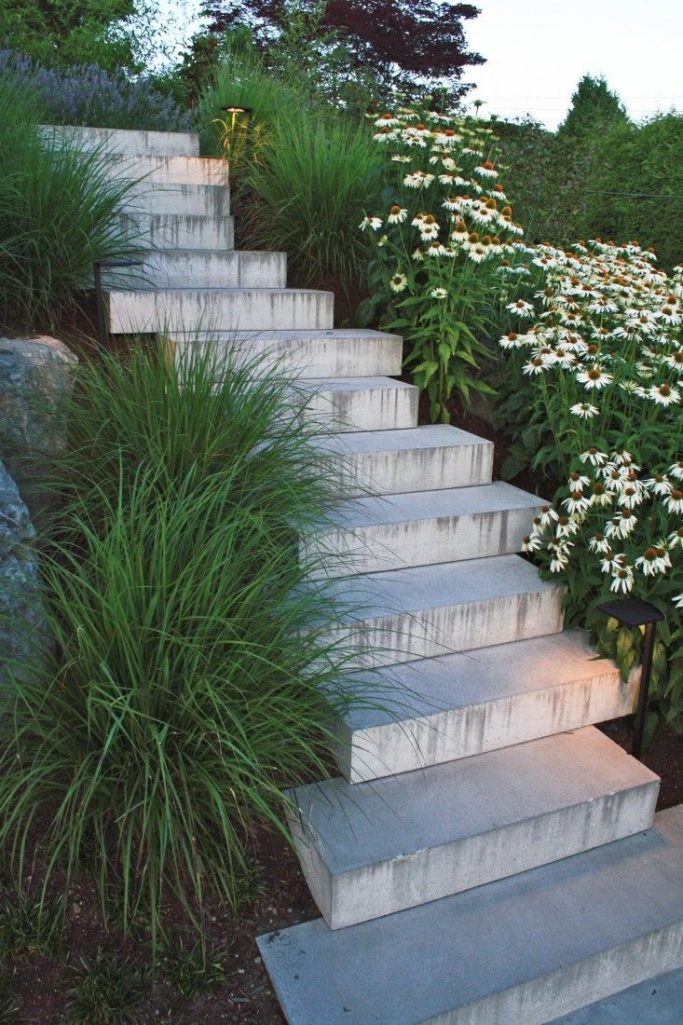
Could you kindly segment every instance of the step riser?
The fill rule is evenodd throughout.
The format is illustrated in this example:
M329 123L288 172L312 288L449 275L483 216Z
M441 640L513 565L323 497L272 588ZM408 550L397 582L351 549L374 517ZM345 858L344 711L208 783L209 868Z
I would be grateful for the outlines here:
M635 675L628 686L621 682L618 671L614 670L600 676L481 704L371 729L353 731L340 721L336 727L339 740L336 759L340 771L352 783L368 781L469 757L621 717L632 713L638 692L638 681ZM379 693L376 700L381 705L383 696Z
M368 391L321 391L314 394L307 406L307 415L324 429L339 432L370 431L413 428L417 425L419 392L415 389L388 389Z
M104 276L105 287L115 289L148 287L167 288L195 287L254 288L284 288L286 284L287 267L285 254L269 253L191 251L176 254L170 253L156 253L145 256L143 264L129 272L113 271Z
M474 515L378 525L346 531L330 532L319 538L311 538L300 543L301 558L314 557L317 552L343 557L335 575L379 572L407 567L459 561L520 552L523 539L530 531L534 512L523 508Z
M218 358L221 349L245 354L249 358L257 358L265 371L277 368L284 375L291 375L303 380L322 377L391 376L401 372L402 344L400 339L388 337L351 341L322 336L311 341L290 339L274 344L268 339L259 339L257 334L252 339L242 342L225 341L212 344ZM175 337L174 343L179 356L204 344Z
M562 629L561 588L522 595L506 596L470 603L439 607L415 614L401 613L362 621L358 626L332 632L330 638L340 638L357 651L352 664L360 668L390 665L460 651L464 651L559 633Z
M493 448L480 445L473 445L454 448L439 448L400 452L394 451L361 455L326 456L325 465L338 471L348 483L348 497L370 493L386 495L436 490L452 487L464 487L488 484L492 479L492 466Z
M199 138L197 134L156 131L128 130L99 128L76 126L45 126L41 129L45 135L53 135L75 143L85 150L102 148L103 152L128 156L149 156L172 157L176 156L199 157Z
M659 785L652 783L520 823L436 848L424 850L333 877L315 849L311 845L296 819L289 820L308 885L330 929L338 929L387 915L541 866L647 829L652 825Z
M224 218L230 215L230 190L227 186L215 185L155 185L145 181L136 186L126 195L124 203L121 207L122 212L134 214L162 214L182 216L203 216L213 218Z
M264 293L244 291L226 295L198 290L184 293L163 292L113 293L109 295L109 330L115 334L168 330L168 331L223 330L233 328L237 330L250 330L282 328L325 328L331 326L333 317L333 298L331 293L302 294L294 292Z
M668 928L655 931L578 964L572 965L523 985L500 992L469 1006L427 1018L418 1025L489 1025L500 1022L528 1025L546 1025L554 1019L621 991L637 983L683 966L683 924L677 923ZM634 1022L627 1025L647 1025Z
M115 180L133 180L144 179L144 184L152 183L163 185L202 185L229 186L229 175L227 162L218 159L195 157L128 156L120 154L110 154L108 161L108 178Z
M167 214L119 214L118 220L130 233L135 241L157 249L233 250L234 245L234 225L232 217L215 220L201 216L182 216Z

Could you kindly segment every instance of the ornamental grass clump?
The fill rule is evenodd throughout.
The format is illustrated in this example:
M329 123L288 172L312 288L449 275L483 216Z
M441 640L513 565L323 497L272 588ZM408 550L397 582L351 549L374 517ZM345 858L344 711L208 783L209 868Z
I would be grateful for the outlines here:
M529 253L537 279L525 297L508 303L512 330L500 339L509 394L501 415L517 428L529 462L558 485L553 504L544 507L524 545L548 570L568 583L570 617L598 625L595 605L607 595L647 598L665 613L655 657L657 701L670 724L683 731L683 629L681 613L683 602L683 267L670 276L655 267L655 255L633 243L622 245L593 241L574 245L566 252L542 245ZM637 636L615 632L613 623L601 630L603 642L610 640L626 670L637 660Z
M385 150L388 164L385 213L366 216L359 227L373 235L372 306L384 310L381 325L404 335L408 349L406 362L415 383L429 394L431 420L450 421L452 397L467 405L471 391L489 395L493 389L475 373L489 352L484 339L496 318L500 286L497 270L516 256L516 242L524 231L515 221L495 164L487 158L492 130L478 122L449 114L405 108L374 118L374 141Z
M17 675L12 692L1 695L5 734L0 759L0 844L7 865L25 887L39 864L45 897L56 884L64 891L80 870L95 874L105 914L129 930L136 920L149 924L154 945L180 905L199 931L210 899L237 906L249 868L248 842L256 824L265 821L286 833L281 787L327 771L332 740L331 716L341 705L334 688L347 656L342 642L328 640L340 610L319 579L322 559L300 560L296 527L320 521L335 493L288 385L272 374L255 378L256 366L223 361L221 370L205 355L188 361L180 372L161 354L134 350L125 367L111 356L81 369L69 444L50 483L60 504L40 553L47 621L56 642L49 673Z

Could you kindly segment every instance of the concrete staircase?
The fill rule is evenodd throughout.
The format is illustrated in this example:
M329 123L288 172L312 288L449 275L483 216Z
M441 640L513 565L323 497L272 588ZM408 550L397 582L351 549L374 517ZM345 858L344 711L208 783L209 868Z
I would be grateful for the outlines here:
M224 164L199 158L195 136L107 132L112 175L147 175L122 215L147 232L157 248L144 259L144 282L124 275L108 281L107 310L112 333L158 332L169 336L179 354L208 344L260 356L263 367L279 364L310 397L308 410L332 429L316 440L321 461L349 478L349 497L338 508L335 520L300 537L302 555L322 548L345 554L344 568L331 586L354 607L338 630L355 644L357 667L339 685L366 698L337 723L339 778L291 791L291 823L302 867L324 918L259 938L260 951L291 1025L571 1025L575 1011L628 989L624 1004L596 1005L595 1020L636 1024L628 1015L641 998L628 987L683 966L683 808L654 816L659 780L592 726L631 711L636 681L626 686L612 663L595 657L582 634L562 631L562 587L540 580L533 566L516 554L540 500L492 479L492 445L453 426L417 427L417 390L392 378L401 370L401 339L379 332L333 329L333 295L286 287L284 254L235 252ZM98 144L103 134L85 129L81 139Z

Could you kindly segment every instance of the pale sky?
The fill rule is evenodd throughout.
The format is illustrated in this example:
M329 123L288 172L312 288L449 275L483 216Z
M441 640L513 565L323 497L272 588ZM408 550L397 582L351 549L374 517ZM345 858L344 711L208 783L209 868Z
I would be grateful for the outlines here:
M585 74L603 75L634 120L674 107L683 112L683 0L469 0L482 11L477 18L463 23L469 49L487 58L487 64L466 69L462 81L477 82L477 89L468 94L469 103L476 98L485 101L480 114L495 114L511 119L529 113L552 129L564 118L579 79Z

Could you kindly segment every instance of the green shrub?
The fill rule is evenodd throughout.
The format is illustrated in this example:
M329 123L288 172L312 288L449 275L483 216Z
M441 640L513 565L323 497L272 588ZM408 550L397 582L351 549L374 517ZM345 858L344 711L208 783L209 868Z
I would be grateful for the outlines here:
M595 609L598 603L615 594L651 600L666 616L659 629L653 676L655 706L672 727L683 733L683 627L680 610L683 605L683 352L683 268L669 277L654 267L652 255L637 247L589 242L563 252L547 246L531 251L536 277L525 298L509 303L513 330L500 340L507 355L503 369L504 400L499 415L514 435L512 472L526 465L544 474L554 495L554 506L543 509L524 545L550 573L566 581L568 620L595 628L608 654L615 655L625 674L639 660L640 633L616 632Z
M28 838L39 810L50 807L49 824L38 840L47 891L56 874L68 881L83 862L95 870L106 916L109 895L117 899L124 931L140 912L150 917L153 943L159 940L167 899L179 899L198 929L209 896L237 905L248 864L246 844L255 821L266 819L284 832L281 786L326 769L333 740L328 724L335 699L333 686L345 659L344 643L326 640L339 612L322 583L311 583L312 564L299 561L295 527L320 520L334 495L288 385L272 375L254 381L255 366L227 364L219 385L210 357L198 357L177 371L163 356L135 350L126 368L112 357L82 369L70 443L51 485L63 497L41 557L49 624L57 644L49 678L18 679L4 712L12 728L0 754L0 842L21 882L30 871Z
M116 211L131 184L107 180L105 163L98 152L82 153L77 146L51 135L41 136L37 128L41 113L40 100L17 78L5 74L0 79L0 190L0 325L17 328L52 327L66 310L78 305L84 290L89 288L94 260L115 257L131 251L131 244L117 220Z

